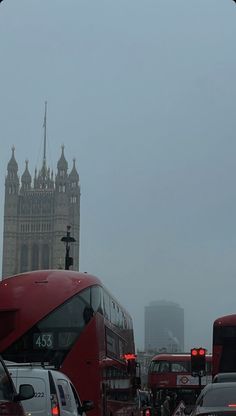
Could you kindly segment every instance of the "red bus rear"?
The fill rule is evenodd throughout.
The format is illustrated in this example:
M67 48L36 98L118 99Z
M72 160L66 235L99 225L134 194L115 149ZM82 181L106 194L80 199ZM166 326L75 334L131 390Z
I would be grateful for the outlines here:
M236 315L229 315L218 318L214 321L213 328L213 356L212 369L213 377L217 374L223 372L225 373L230 372L236 372Z
M158 406L162 405L162 404L165 399L166 395L170 395L172 402L172 408L174 409L180 401L182 401L187 404L191 404L195 402L196 397L196 393L198 393L199 385L199 381L198 377L193 377L191 374L191 355L190 354L167 354L160 354L153 357L150 364L148 372L148 386L151 390L154 398L154 403ZM211 381L211 355L206 355L206 375L201 378L201 385L203 386Z
M94 401L95 409L90 412L91 415L127 415L135 412L134 399L138 382L136 375L136 367L132 320L128 313L104 287L99 279L93 276L76 272L56 270L30 272L6 279L0 283L0 352L5 360L17 362L36 362L45 363L61 370L71 379L83 400L89 399ZM126 354L131 354L129 361Z

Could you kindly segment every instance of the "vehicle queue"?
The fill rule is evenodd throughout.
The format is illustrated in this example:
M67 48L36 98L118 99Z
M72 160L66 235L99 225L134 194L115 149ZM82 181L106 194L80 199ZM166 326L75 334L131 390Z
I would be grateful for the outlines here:
M193 348L189 354L161 354L154 356L149 367L148 390L143 390L135 350L133 328L131 316L109 292L97 277L77 272L57 270L26 272L9 278L0 284L0 353L6 364L2 361L2 372L6 375L11 391L10 396L4 395L4 385L0 386L0 415L13 416L83 416L89 411L91 416L178 416L182 414L222 416L226 414L236 415L236 385L235 381L236 361L236 314L217 319L213 326L213 355L207 355L205 348Z

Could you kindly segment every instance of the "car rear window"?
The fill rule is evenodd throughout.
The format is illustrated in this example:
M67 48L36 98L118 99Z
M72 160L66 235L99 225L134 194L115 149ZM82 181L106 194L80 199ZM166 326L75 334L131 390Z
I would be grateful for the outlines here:
M221 388L209 390L208 390L202 400L201 406L206 407L215 407L221 406L226 407L230 404L236 404L236 387L223 387Z

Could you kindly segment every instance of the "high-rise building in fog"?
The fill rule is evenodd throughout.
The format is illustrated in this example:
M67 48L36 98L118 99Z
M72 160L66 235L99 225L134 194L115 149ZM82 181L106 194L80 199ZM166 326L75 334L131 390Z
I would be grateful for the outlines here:
M184 352L184 310L177 303L161 300L163 301L156 301L152 302L147 306L145 308L145 351L156 351L179 352Z
M18 166L15 156L14 147L12 151L12 155L7 167L7 175L5 181L4 230L3 239L3 261L2 272L3 278L15 274L32 270L43 269L64 268L65 247L60 239L66 234L67 226L71 225L71 234L77 241L71 245L70 254L74 260L73 270L79 270L79 248L80 226L80 190L79 177L74 161L70 173L68 173L68 163L64 154L64 145L57 165L57 171L55 177L48 167L46 161L46 108L45 108L44 131L44 149L42 166L39 172L35 171L33 182L28 167L28 161L26 161L26 167L20 179L18 175Z

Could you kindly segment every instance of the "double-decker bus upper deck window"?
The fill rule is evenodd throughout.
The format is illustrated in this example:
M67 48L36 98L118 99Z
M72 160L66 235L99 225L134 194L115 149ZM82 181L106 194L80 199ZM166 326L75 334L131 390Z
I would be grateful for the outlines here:
M91 289L91 306L94 312L98 312L96 311L102 312L102 305L101 292L101 288L98 286L93 286Z
M190 362L184 361L186 362L179 361L181 362L172 362L171 365L171 372L182 373L186 372L189 373L190 371Z
M103 293L103 304L104 316L109 320L111 319L110 308L110 297L108 293L104 290Z
M163 373L170 372L170 363L167 361L163 361L159 363L160 365L159 364L159 368L158 372Z
M152 361L150 364L149 371L151 373L158 373L159 371L160 366L160 362L156 361Z
M48 362L53 365L59 366L72 345L76 341L86 325L92 317L92 309L90 303L90 287L79 294L75 295L50 313L2 353L4 359L17 362L24 362L28 361L37 362ZM88 320L88 310L91 312Z

